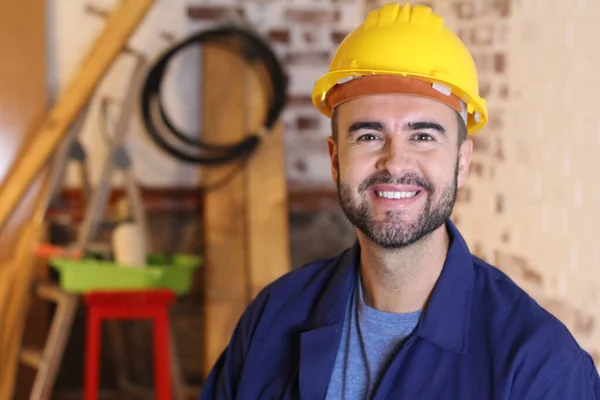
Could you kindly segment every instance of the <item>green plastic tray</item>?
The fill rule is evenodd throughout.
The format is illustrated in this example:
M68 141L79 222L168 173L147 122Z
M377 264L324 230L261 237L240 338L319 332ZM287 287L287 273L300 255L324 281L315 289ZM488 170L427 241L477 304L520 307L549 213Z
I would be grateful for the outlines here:
M186 294L190 290L193 274L196 268L200 266L202 259L198 256L183 254L172 255L170 264L153 264L158 261L163 261L167 258L154 255L149 258L150 264L144 267L123 267L113 262L93 259L85 259L77 260L62 258L51 258L49 261L53 268L59 272L59 284L66 291L74 293L80 293L97 290L169 288L179 295Z

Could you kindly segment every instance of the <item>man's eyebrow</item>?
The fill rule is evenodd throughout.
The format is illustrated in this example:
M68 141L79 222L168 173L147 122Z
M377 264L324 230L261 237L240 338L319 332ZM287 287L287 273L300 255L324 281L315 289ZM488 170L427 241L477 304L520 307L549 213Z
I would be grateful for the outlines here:
M419 121L417 122L408 122L404 127L405 130L434 130L445 136L446 135L446 131L444 127L438 123L429 121Z
M352 123L348 129L348 133L352 133L361 130L365 129L379 131L383 131L385 126L381 123L376 121L358 121L353 123Z

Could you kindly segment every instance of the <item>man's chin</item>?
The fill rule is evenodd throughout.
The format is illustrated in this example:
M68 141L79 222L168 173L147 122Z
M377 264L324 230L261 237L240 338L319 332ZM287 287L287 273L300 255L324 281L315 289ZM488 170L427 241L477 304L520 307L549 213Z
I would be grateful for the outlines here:
M381 212L373 216L371 224L374 226L390 227L391 228L395 227L398 229L408 229L417 225L419 219L419 215L412 215L411 213L403 212L393 212L389 211L387 212Z

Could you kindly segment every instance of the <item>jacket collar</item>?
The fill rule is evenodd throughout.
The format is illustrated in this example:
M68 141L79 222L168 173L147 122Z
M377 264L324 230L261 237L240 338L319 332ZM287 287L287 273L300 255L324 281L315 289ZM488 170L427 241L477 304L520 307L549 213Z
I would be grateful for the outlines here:
M338 257L338 264L335 268L335 272L318 302L314 315L307 328L313 328L336 324L344 322L347 305L356 283L357 274L360 257L360 247L357 240L354 245L348 249Z
M423 312L422 318L417 330L417 335L445 349L460 354L466 354L469 334L474 280L473 259L467 244L452 221L448 220L446 224L450 239L450 245L442 271L433 290L428 304Z
M450 238L450 245L442 271L434 288L429 302L422 315L416 334L421 337L445 349L460 354L466 353L470 326L470 322L474 274L472 256L468 247L462 236L452 221L448 220L446 225ZM343 323L347 305L357 279L360 256L360 246L357 241L353 246L341 255L336 271L317 305L313 319L309 324L308 329Z

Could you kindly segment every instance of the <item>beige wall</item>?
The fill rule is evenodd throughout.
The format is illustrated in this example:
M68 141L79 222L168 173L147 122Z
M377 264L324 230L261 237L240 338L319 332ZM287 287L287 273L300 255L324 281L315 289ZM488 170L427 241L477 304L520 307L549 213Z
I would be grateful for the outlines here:
M596 37L600 31L594 18L600 11L600 3L580 1L498 1L495 8L482 0L470 2L476 4L474 18L457 18L457 9L452 13L451 24L459 29L476 26L480 37L490 38L489 44L481 46L469 39L473 51L481 53L480 64L485 62L484 54L504 58L504 69L493 61L482 71L482 78L489 86L489 106L496 123L479 134L477 139L476 171L456 212L459 223L473 249L508 273L544 306L567 324L581 344L599 361L600 351L600 297L600 248L596 234L600 213L600 185L598 181L600 166L600 115L594 100L600 84L596 71L600 66ZM505 2L507 13L499 12ZM506 85L507 96L500 95Z

